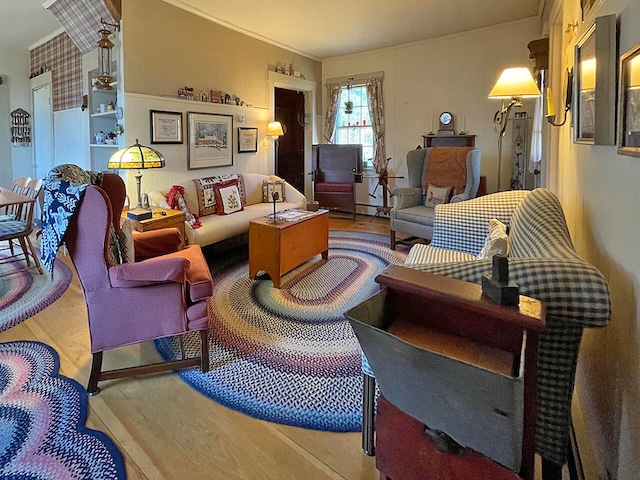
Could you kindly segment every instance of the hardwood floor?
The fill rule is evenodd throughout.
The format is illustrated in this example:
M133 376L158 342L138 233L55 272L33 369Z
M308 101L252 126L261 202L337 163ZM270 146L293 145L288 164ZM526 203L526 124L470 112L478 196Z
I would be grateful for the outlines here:
M104 432L110 436L123 454L129 479L184 479L261 480L265 479L346 480L373 480L379 478L374 459L362 453L360 433L329 433L279 425L255 419L222 406L195 391L174 374L160 374L145 377L116 380L101 383L103 389L99 395L89 398L88 426ZM85 303L75 272L71 285L58 301L24 322L0 334L0 342L19 340L37 340L52 346L59 354L62 374L74 379L86 388L91 362ZM104 368L115 368L161 359L150 342L105 352ZM374 232L389 236L389 218L378 218L358 215L354 223L350 215L330 214L330 229ZM60 252L58 258L72 267L68 258ZM537 457L536 479L540 478L539 461Z
M360 433L329 433L279 425L255 419L222 406L195 391L173 373L102 382L103 389L99 395L89 398L88 426L105 432L112 438L124 456L129 479L327 479L370 480L378 478L374 459L362 453ZM16 340L37 340L51 345L60 355L61 373L86 386L90 368L90 352L85 303L75 272L72 283L60 299L46 309L22 323L0 334L0 342ZM104 357L104 368L118 367L160 359L152 343L108 351ZM388 219L358 216L355 222L338 214L331 214L330 229L369 231L388 235ZM70 265L69 259L59 252L59 259Z

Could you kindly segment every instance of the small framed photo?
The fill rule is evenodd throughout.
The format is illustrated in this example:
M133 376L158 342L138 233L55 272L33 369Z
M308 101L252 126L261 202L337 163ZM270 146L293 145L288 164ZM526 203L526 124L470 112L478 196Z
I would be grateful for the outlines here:
M232 141L233 133L233 115L187 112L188 122L188 136L189 140L188 151L188 170L233 165L233 145Z
M258 138L258 129L249 127L238 127L238 152L241 153L253 152L257 152Z
M162 143L169 144L183 144L182 129L182 112L177 112L150 110L151 140L152 144Z
M618 153L624 155L640 157L640 43L620 57L620 63L619 108L618 129Z

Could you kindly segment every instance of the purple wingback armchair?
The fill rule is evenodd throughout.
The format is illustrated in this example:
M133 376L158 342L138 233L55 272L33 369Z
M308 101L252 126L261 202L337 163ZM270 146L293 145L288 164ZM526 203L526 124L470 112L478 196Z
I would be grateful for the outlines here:
M113 264L109 251L109 240L113 230L120 232L120 217L125 197L125 187L121 177L105 172L101 187L89 185L71 220L64 238L80 280L87 307L93 363L87 391L91 395L98 394L98 381L134 375L199 366L204 373L209 370L208 345L208 300L212 293L212 277L199 246L193 245L179 251L180 238L177 229L166 229L135 235L135 251L151 258L133 263ZM199 330L201 339L201 358L183 358L170 362L143 365L102 372L102 357L105 350L168 336L180 335ZM153 238L152 243L144 240L149 236Z

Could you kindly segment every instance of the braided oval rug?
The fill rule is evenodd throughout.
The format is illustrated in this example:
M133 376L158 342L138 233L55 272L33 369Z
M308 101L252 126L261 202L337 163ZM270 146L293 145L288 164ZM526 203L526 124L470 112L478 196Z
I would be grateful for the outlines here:
M54 302L65 292L69 285L72 277L71 270L59 259L55 264L53 276L46 272L41 276L35 269L11 274L7 276L0 277L0 333L18 324L42 310ZM0 251L0 275L14 271L24 266L24 259L17 262L3 263L3 261L10 253L8 249Z
M87 411L87 396L82 386L75 381L59 374L59 357L54 349L43 343L30 341L0 343L0 479L84 479L125 480L126 473L122 455L106 434L86 427Z
M269 277L249 279L246 247L242 253L213 260L214 293L210 303L209 345L211 370L204 375L197 369L180 372L182 379L195 389L221 404L259 419L317 430L344 432L361 430L362 396L361 348L343 313L380 290L374 278L391 263L402 263L407 254L404 250L390 251L388 236L369 233L330 231L329 258L326 262L318 256L283 276L281 289L275 289ZM179 345L176 338L156 340L156 345L163 358L179 358ZM186 355L198 355L198 334L184 338Z

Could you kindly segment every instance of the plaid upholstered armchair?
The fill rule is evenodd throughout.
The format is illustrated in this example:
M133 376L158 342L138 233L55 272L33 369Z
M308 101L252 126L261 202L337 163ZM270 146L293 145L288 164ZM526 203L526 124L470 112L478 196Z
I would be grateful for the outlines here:
M430 147L425 149L421 148L407 152L408 187L394 188L393 195L397 200L390 212L390 241L391 249L395 249L397 243L411 243L418 238L430 240L433 234L434 220L434 202L428 200L433 191L438 191L446 197L446 201L453 203L475 198L480 184L480 174L481 152L479 148L463 147ZM409 238L397 239L397 232L408 234Z
M607 282L598 270L578 256L572 244L561 205L553 193L544 188L531 191L517 191L501 192L454 204L438 205L435 209L433 238L430 245L415 245L410 251L404 266L480 284L483 275L491 273L491 260L479 260L477 256L483 248L490 219L495 218L509 226L508 240L509 278L519 286L520 294L536 298L545 303L547 327L541 336L539 345L536 438L536 449L543 459L543 478L553 478L566 461L570 420L570 412L578 352L584 328L604 327L610 319L610 300ZM365 374L365 399L369 399L364 411L363 425L373 423L375 375L363 356L363 370ZM372 438L363 438L363 446L372 444Z

